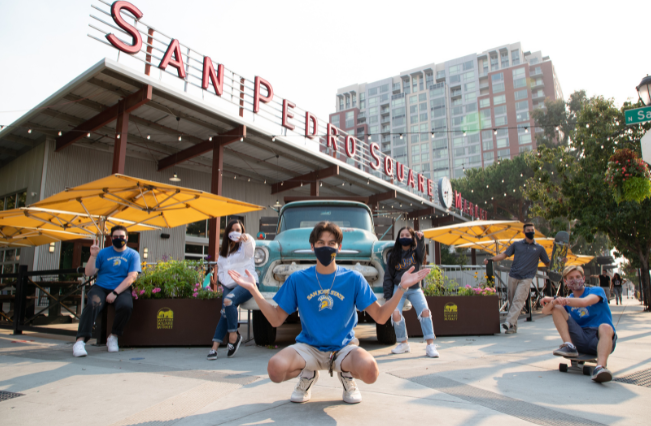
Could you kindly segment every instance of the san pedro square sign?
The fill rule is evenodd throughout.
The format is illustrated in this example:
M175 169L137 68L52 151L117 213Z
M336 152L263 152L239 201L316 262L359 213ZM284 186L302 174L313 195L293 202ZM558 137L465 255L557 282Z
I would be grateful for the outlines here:
M271 112L278 111L281 115L267 114L287 131L301 131L304 136L312 140L316 138L338 158L352 158L361 165L383 173L393 182L394 178L399 182L427 196L431 200L436 199L445 208L455 207L473 218L487 219L487 212L461 198L459 193L454 193L454 207L452 204L452 191L448 178L439 180L438 190L439 194L435 194L434 182L420 173L416 172L381 152L378 143L366 143L325 121L325 141L319 136L319 119L308 111L304 111L302 122L297 119L298 108L296 104L286 99L280 99L275 95L271 82L257 75L253 82L250 106L246 109L257 115L262 112L265 104ZM197 59L197 52L183 46L178 39L169 38L164 49L159 49L163 54L157 66L160 70L174 69L178 78L188 82L190 77L195 77L203 91L211 92L210 86L216 96L222 98L225 94L225 81L230 81L230 88L239 91L240 107L244 106L245 86L245 79L235 79L236 74L225 69L224 64L216 64L209 56L201 55L201 59ZM112 46L120 51L133 56L146 52L147 64L156 57L156 53L152 52L154 41L161 42L155 37L151 26L146 33L137 28L144 14L134 5L126 1L115 1L110 6L110 14L115 26L90 15L113 30L122 29L127 37L131 39L127 42L123 41L113 32L108 32L103 35ZM143 42L143 35L147 37L147 43ZM93 29L100 30L92 25Z

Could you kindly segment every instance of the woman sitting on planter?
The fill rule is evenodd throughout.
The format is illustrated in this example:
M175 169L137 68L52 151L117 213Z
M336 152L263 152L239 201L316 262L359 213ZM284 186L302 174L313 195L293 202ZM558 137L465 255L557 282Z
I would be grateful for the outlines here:
M231 270L245 276L247 270L257 279L254 262L255 241L251 235L245 233L244 225L238 220L233 220L226 226L215 272L223 289L223 305L220 319L213 338L213 345L207 357L208 360L216 360L219 345L228 333L228 357L234 356L242 342L242 337L238 332L238 306L247 301L252 297L249 291L237 285L228 273Z
M415 232L412 228L402 227L399 232L393 250L389 253L384 278L383 287L385 300L389 300L400 283L402 276L410 267L414 266L416 272L420 269L424 260L425 244L422 232ZM391 352L395 354L410 352L405 321L402 315L402 310L406 299L410 300L416 311L420 322L423 335L427 342L426 355L437 359L439 355L433 342L435 337L431 315L420 281L409 288L403 295L391 318L398 344Z

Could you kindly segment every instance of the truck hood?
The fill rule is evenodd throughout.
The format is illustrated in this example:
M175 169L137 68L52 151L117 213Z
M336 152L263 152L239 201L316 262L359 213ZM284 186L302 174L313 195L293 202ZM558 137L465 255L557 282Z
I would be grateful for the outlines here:
M282 258L301 259L307 259L314 260L315 256L311 249L309 238L312 228L300 228L284 231L277 235L274 241L279 243ZM342 248L337 258L352 258L371 259L373 245L377 240L376 236L370 232L359 229L351 228L342 228L343 235Z

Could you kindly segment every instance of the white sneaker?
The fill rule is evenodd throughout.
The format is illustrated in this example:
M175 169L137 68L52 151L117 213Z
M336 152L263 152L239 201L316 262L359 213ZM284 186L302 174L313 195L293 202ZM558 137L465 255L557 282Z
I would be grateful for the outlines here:
M82 357L87 356L87 353L85 349L85 342L82 340L76 342L73 346L73 356L76 357Z
M356 383L354 379L350 373L343 373L339 372L338 375L341 382L344 388L343 395L343 399L345 403L353 404L360 403L362 400L361 392L357 389Z
M396 354L401 354L410 352L410 348L409 343L400 343L390 351L393 353Z
M296 386L291 396L290 401L292 402L299 403L308 402L311 398L311 390L312 386L316 383L319 378L319 371L315 371L313 378L306 378L299 374L299 381Z
M437 350L436 349L436 345L433 343L426 346L426 355L429 357L435 358L439 358L439 354Z
M119 352L118 340L117 336L112 335L107 338L107 344L108 352Z

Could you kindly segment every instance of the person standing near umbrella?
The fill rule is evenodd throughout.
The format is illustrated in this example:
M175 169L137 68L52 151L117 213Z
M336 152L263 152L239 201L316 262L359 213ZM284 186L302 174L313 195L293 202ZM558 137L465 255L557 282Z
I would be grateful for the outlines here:
M229 339L227 356L232 357L237 352L242 341L242 337L238 332L238 306L252 298L252 294L246 289L238 285L231 277L229 272L234 271L244 276L248 270L258 281L254 263L255 241L251 235L245 233L244 224L238 220L233 220L226 226L217 264L216 271L219 281L223 288L223 305L220 318L213 339L213 345L207 357L208 360L216 360L218 346L228 334Z
M496 256L484 260L484 264L488 265L488 260L496 261L500 261L514 255L513 263L509 273L508 286L508 292L509 310L506 318L506 322L502 325L505 330L505 334L512 334L517 333L517 319L527 299L532 281L536 274L539 260L548 267L550 264L550 260L543 246L535 242L534 238L535 234L535 229L534 225L530 223L526 223L523 228L525 239L514 242L502 253Z
M128 235L126 227L118 225L111 229L112 246L100 250L96 240L90 249L90 257L85 268L85 275L90 276L97 274L96 282L90 289L87 295L88 304L83 309L79 324L76 342L73 347L73 356L78 357L86 356L85 343L91 338L93 326L98 316L107 303L115 305L115 316L112 327L112 331L107 340L108 352L119 352L118 336L121 336L133 310L133 303L130 288L141 270L140 257L138 252L127 246Z
M413 266L417 272L421 269L425 254L425 245L422 231L417 232L408 227L404 227L399 230L394 247L389 255L385 272L383 286L385 300L390 300L394 293L398 290L403 274ZM392 353L399 354L410 352L405 321L401 313L405 302L408 298L413 305L419 318L424 339L427 341L426 356L438 359L439 355L434 344L434 337L432 317L419 281L404 292L398 305L392 315L391 319L396 335L398 345L392 349Z

